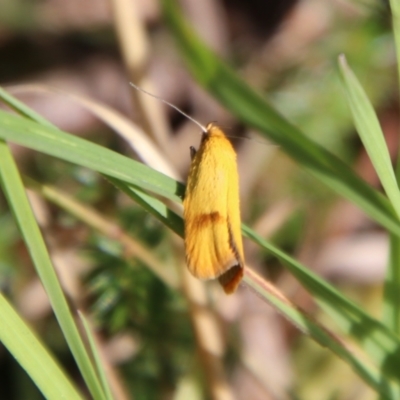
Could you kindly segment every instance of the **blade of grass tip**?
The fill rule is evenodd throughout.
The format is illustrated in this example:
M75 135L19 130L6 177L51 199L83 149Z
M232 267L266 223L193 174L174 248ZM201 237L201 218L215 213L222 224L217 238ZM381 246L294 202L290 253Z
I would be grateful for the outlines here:
M77 312L81 320L88 340L94 361L98 375L102 384L105 395L107 400L113 400L111 389L108 381L106 375L104 367L101 361L101 358L95 340L94 336L87 320L83 313L80 311Z
M346 349L337 349L337 343L333 343L326 337L327 333L325 331L321 332L320 327L310 329L315 326L309 326L304 324L304 315L297 319L293 316L296 311L292 308L287 309L287 304L276 296L271 299L270 295L266 295L265 299L277 305L277 309L285 315L300 329L306 332L312 332L313 339L332 350L335 354L339 353L341 357L349 363L360 375L369 384L382 393L386 393L389 398L397 399L388 394L392 393L399 394L400 392L396 385L392 384L386 380L385 375L377 376L375 372L366 367L356 359L353 358L351 353L348 354ZM183 224L181 218L168 209L168 207L160 201L151 197L136 189L129 186L125 192L159 220L163 221L168 217L173 216L173 220L180 220L180 223L174 223L169 226L180 236L183 237ZM264 290L257 280L245 278L246 282L258 293L262 295ZM345 314L344 318L351 324L350 317ZM362 320L362 315L356 315L356 321ZM314 280L314 284L319 287L318 280ZM251 231L246 226L244 231ZM335 296L333 303L338 299ZM310 284L305 286L310 289ZM287 255L285 259L291 259ZM385 336L383 341L388 340ZM118 181L114 183L118 186ZM284 253L279 253L280 257ZM302 314L296 314L297 317ZM350 329L348 333L352 333Z
M262 278L255 272L246 267L244 281L249 287L270 304L301 331L307 334L319 344L331 351L353 368L353 369L369 386L388 399L397 399L400 393L400 386L395 384L389 380L381 370L367 366L364 362L360 360L336 337L324 327L305 312L294 305L286 298L270 283Z
M62 290L53 266L50 259L40 231L35 219L25 192L20 176L8 147L4 141L0 141L0 180L4 193L13 212L40 279L48 295L51 304L69 347L75 359L89 389L95 399L104 399L103 392L80 336L74 320Z
M400 193L389 153L382 130L375 112L364 90L348 64L345 57L342 53L339 57L339 65L342 79L346 95L352 114L356 128L361 139L386 193L399 219L400 217Z
M49 399L82 400L83 398L74 387L66 374L54 359L49 351L36 337L32 331L19 316L9 303L4 296L0 293L0 313L1 317L0 330L0 340L35 383L38 388L45 397Z
M400 194L396 177L392 165L388 149L376 114L357 78L348 65L345 56L341 55L339 58L339 65L349 105L351 109L357 130L382 184L397 214L400 215ZM390 234L390 257L385 281L383 301L383 321L388 327L396 332L399 332L400 326L400 305L398 291L396 292L400 287L400 272L399 255L400 239Z

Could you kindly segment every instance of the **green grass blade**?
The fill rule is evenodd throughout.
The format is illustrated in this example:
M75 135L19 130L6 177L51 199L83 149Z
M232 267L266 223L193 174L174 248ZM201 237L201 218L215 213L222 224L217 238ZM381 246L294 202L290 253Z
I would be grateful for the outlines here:
M281 261L341 327L344 332L356 339L379 367L383 369L384 373L399 379L397 371L400 367L400 341L398 337L378 321L372 318L333 287L304 266L259 236L248 227L244 226L242 228L245 235L254 241ZM165 219L172 219L168 226L183 238L183 224L182 219L170 210L161 202L128 185L111 178L113 183L140 204L149 212L157 218L165 223Z
M176 233L182 237L183 237L184 227L182 218L169 209L165 204L158 200L141 191L140 188L124 183L112 177L108 177L108 180L116 187L125 193L132 198L139 204L148 211L169 228Z
M53 127L53 125L47 120L38 114L21 102L14 97L10 95L7 91L0 87L0 97L6 105L7 105L21 115L27 118L40 123L45 126Z
M400 393L400 386L390 381L382 370L378 371L359 359L335 337L312 318L305 313L280 299L279 297L275 296L265 289L263 284L258 282L254 279L250 279L247 273L244 278L245 282L259 295L271 304L289 320L303 332L307 334L318 343L331 351L353 368L357 375L363 379L369 386L386 399L397 399Z
M89 388L95 400L104 398L101 387L98 380L79 334L73 318L46 249L42 236L32 212L19 174L11 154L6 143L0 140L0 177L2 188L15 217L41 281L49 297L50 302L69 346Z
M389 399L396 399L400 393L398 385L391 383L385 376L386 372L383 368L383 373L378 372L373 368L367 366L359 360L334 337L311 318L291 305L268 292L261 283L254 279L249 278L248 272L244 279L247 284L267 301L273 305L298 328L312 337L316 342L332 351L350 365L366 383ZM348 301L334 289L330 287L331 295L330 301L334 304L336 300L340 299L343 306L352 310L354 314L348 313L341 317L356 331L361 325L369 323L379 334L378 343L374 344L376 348L386 342L390 342L389 348L385 346L375 351L380 353L381 358L387 360L390 355L390 349L400 346L400 342L378 322L370 318L354 305ZM173 212L162 202L153 198L137 189L111 178L112 183L126 193L133 199L141 205L150 213L163 222L168 218L171 222L167 225L176 233L183 238L183 220ZM300 269L296 276L300 276L304 281L309 283L305 286L312 289L311 293L318 291L324 292L329 285L324 282L287 255L266 242L262 241L262 245L267 248L287 265L291 264L295 270ZM246 233L255 235L249 228L245 228ZM346 333L354 336L352 329L348 329ZM400 367L400 360L393 368ZM336 316L333 312L329 310L331 315Z
M335 156L312 141L277 112L259 95L251 89L227 66L221 61L201 42L187 25L177 9L177 2L173 0L163 0L164 15L180 47L182 53L192 73L197 81L246 124L254 127L262 132L281 147L284 151L314 175L341 195L349 199L366 212L369 216L395 234L399 236L398 223L395 219L395 214L387 199L354 174L352 170Z
M358 80L348 65L344 55L339 56L339 65L346 95L353 117L357 130L367 152L382 184L382 185L398 216L400 216L400 194L395 173L393 169L389 153L380 124L374 110ZM392 246L390 250L391 255L385 283L383 309L383 320L385 324L396 332L399 332L400 308L399 295L394 291L400 287L400 268L398 252L399 252L399 239L391 235L390 245Z
M65 373L43 345L11 306L0 292L0 313L1 317L0 330L0 340L24 369L35 383L40 391L47 399L54 400L62 399L69 400L81 400L83 398L73 386Z
M356 339L384 373L391 376L396 380L400 379L398 373L400 366L400 344L399 337L378 321L374 319L367 314L359 307L349 300L333 287L304 266L276 247L262 238L250 229L244 226L243 231L246 235L280 260L311 294L320 305L335 321L341 327L342 331Z
M80 318L86 334L91 350L97 372L100 378L101 383L107 400L113 400L111 389L108 382L98 349L96 345L95 339L91 330L88 322L83 313L78 312Z
M142 188L175 201L180 201L184 191L184 186L172 179L149 168L143 164L118 154L108 149L62 131L56 128L45 126L35 122L0 110L0 138L5 139L78 165L83 166L127 182L137 185Z
M346 95L352 114L356 128L383 187L399 219L400 217L400 194L390 156L381 127L375 112L364 90L353 72L348 65L344 55L339 56L339 66Z

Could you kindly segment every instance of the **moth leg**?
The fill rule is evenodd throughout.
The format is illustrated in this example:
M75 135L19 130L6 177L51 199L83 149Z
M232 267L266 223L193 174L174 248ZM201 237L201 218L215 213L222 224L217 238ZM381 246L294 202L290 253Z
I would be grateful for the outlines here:
M196 154L197 150L192 146L190 146L190 154L191 160L193 160Z

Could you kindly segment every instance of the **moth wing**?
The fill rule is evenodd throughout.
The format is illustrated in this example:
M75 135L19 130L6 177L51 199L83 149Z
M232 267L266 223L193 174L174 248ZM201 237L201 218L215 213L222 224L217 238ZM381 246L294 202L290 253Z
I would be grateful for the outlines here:
M239 180L236 163L231 173L232 174L228 188L228 193L227 198L228 202L227 207L228 222L230 235L230 246L234 251L236 258L236 264L230 268L219 277L219 281L227 295L234 292L242 279L244 272L244 255L241 228L240 208L239 189Z
M230 229L231 239L231 243L237 253L237 257L242 265L244 264L244 255L242 238L241 227L240 207L239 190L239 180L236 163L232 169L230 183L228 187L227 202L227 207L228 221Z
M200 279L213 279L218 277L228 269L237 264L237 260L235 254L229 246L229 234L225 216L220 213L214 212L203 215L201 222L197 217L194 221L193 227L188 229L197 233L193 236L188 236L186 242L188 267L192 274Z
M201 148L194 158L188 181L188 189L184 200L185 222L185 241L188 267L193 275L201 279L211 279L219 277L232 268L238 265L242 268L243 252L241 243L239 206L238 183L235 154L229 142L225 138L211 138L213 141L207 149ZM228 151L226 147L226 142L228 142ZM235 181L232 188L232 179ZM239 246L236 244L239 239ZM233 199L228 199L232 195ZM229 214L234 211L234 215Z

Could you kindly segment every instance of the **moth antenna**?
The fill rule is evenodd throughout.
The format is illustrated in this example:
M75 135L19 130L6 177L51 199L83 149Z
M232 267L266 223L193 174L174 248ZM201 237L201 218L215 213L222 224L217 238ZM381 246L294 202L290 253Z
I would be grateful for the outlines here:
M158 96L147 91L131 82L130 81L130 85L135 88L135 89L152 97L158 100L171 107L180 113L198 126L199 126L201 130L205 133L207 133L207 129L201 124L193 118L184 112L179 108L173 104Z

